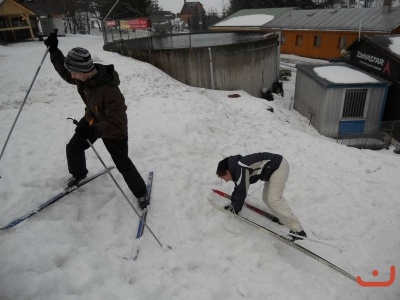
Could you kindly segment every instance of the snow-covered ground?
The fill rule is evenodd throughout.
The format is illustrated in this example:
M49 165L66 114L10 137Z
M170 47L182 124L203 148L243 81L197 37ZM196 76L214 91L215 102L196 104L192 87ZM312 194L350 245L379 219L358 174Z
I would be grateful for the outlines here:
M291 172L285 193L285 197L310 237L338 247L343 251L311 242L301 243L355 276L360 275L364 281L387 281L390 277L390 265L400 269L400 212L399 194L400 156L393 154L393 149L377 152L348 148L318 134L303 117L289 107L294 92L295 72L289 82L284 82L285 97L275 96L275 101L270 102L253 97L242 91L216 91L185 86L148 64L102 50L102 35L69 35L60 39L60 48L64 53L76 46L86 47L98 62L115 65L128 106L130 148L129 155L145 179L150 169L155 173L148 224L165 248L160 247L147 230L140 242L135 241L138 219L108 176L102 176L16 227L0 233L0 299L96 299L319 299L383 299L394 300L400 298L400 277L389 287L363 287L261 232L214 209L207 201L207 195L215 188L231 193L234 185L221 182L215 174L218 161L229 155L268 151L282 154L290 162ZM47 57L41 69L0 163L0 226L35 207L58 191L68 177L64 147L74 132L74 126L66 117L80 118L85 108L75 89L61 80ZM42 42L34 41L0 47L0 143L2 147L45 50ZM91 175L103 167L90 148L86 157ZM100 139L95 146L105 162L113 164ZM123 259L139 243L141 251L136 262ZM137 204L119 173L113 170L114 176L133 202ZM249 197L249 201L263 208L260 188ZM239 93L241 98L227 98L230 93ZM260 187L259 183L250 188L250 193ZM372 276L373 270L379 270L379 276ZM272 105L274 113L267 110Z

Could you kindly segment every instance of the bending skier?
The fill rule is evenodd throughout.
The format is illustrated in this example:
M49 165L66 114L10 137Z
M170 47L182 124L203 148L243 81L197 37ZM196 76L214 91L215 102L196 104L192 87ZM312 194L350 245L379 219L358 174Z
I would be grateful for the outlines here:
M87 176L88 171L86 167L85 151L90 147L86 140L87 138L93 144L98 138L102 139L117 168L123 176L128 186L138 200L141 210L146 209L149 201L145 182L128 156L128 130L125 100L119 88L120 81L118 74L114 69L113 65L94 64L89 51L83 48L77 47L70 50L66 58L58 48L58 38L53 32L44 42L49 49L51 61L55 69L61 77L70 84L75 85L85 105L85 114L80 120L73 136L66 147L66 152L69 172L72 176L66 186L71 187L76 185Z
M228 157L219 162L216 173L218 177L225 180L226 182L233 181L235 185L234 191L231 196L231 206L227 209L236 214L240 212L244 204L250 184L257 182L258 180L265 181L262 199L272 213L278 218L277 222L281 222L290 229L290 233L305 237L307 236L299 221L294 215L291 209L282 195L289 175L289 163L281 155L265 152L251 154L246 156L237 155ZM292 236L293 240L301 238Z

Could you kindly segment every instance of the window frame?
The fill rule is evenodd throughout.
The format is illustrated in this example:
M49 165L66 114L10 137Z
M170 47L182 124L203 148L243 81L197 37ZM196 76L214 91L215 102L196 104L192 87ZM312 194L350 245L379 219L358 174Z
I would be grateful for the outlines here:
M286 38L285 34L281 34L281 43L283 46L286 42Z
M303 35L296 35L295 45L298 46L302 46L303 44Z
M358 120L366 118L370 95L368 88L349 88L344 90L341 111L341 120ZM354 103L357 102L359 103Z
M347 37L345 36L340 36L338 39L338 48L341 49L346 49L347 47Z

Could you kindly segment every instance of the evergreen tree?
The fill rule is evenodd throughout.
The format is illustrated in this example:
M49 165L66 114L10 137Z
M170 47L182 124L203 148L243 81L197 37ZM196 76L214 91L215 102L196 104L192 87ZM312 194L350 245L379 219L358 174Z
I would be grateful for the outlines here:
M200 9L196 8L195 9L190 20L190 24L192 32L193 31L204 31L207 27L208 29L206 17L206 13L204 9Z
M207 27L211 26L217 23L222 20L222 18L215 9L211 9L207 12L206 17L206 21Z
M249 1L237 0L230 0L229 5L227 11L228 15L230 15L234 13L243 9L248 9Z
M163 11L163 8L160 6L159 5L158 0L151 0L150 9L150 15L152 12L156 12Z

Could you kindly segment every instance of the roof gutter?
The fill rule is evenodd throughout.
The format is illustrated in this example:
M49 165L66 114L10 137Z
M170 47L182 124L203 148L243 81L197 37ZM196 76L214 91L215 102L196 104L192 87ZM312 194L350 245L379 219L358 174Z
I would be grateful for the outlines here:
M311 32L315 31L328 32L359 32L359 29L311 29L310 28L306 29L302 29L296 28L297 29L291 28L282 28L266 27L262 27L264 28L260 28L260 29L272 31L280 31L278 30L285 31L307 31ZM389 30L377 30L367 29L369 30L365 30L361 33L376 33L389 34L392 32Z

